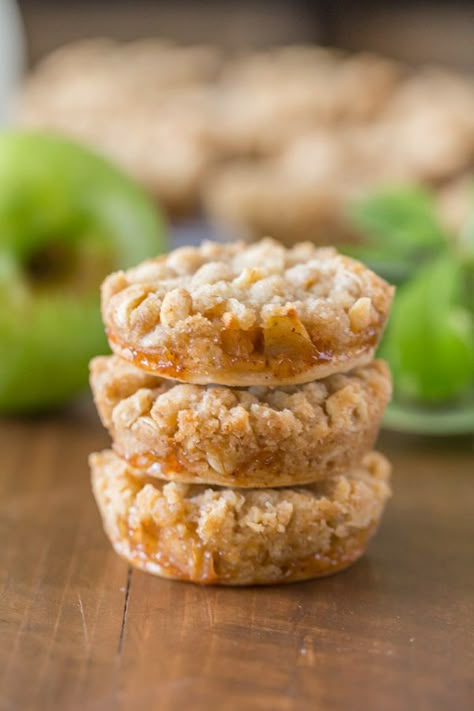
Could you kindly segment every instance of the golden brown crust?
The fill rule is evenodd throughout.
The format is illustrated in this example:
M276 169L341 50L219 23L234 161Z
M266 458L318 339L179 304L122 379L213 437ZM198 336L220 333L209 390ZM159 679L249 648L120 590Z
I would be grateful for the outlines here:
M391 381L388 369L382 361L375 361L350 373L330 376L326 379L304 385L279 388L256 387L244 390L218 386L200 386L178 383L145 373L117 357L97 357L91 364L91 384L96 404L103 423L113 436L115 451L132 465L151 475L174 481L244 487L274 487L311 483L345 471L373 447L383 413L391 394Z
M320 484L290 489L254 489L240 490L163 482L138 477L127 464L110 451L91 456L92 480L94 492L107 534L117 552L137 567L153 574L205 584L243 585L250 584L272 584L326 575L346 567L363 554L368 540L377 526L386 501L390 495L388 462L378 453L367 454L360 466L349 473Z
M346 371L371 360L385 325L394 289L359 262L337 254L332 248L316 249L311 243L301 243L288 250L268 237L251 247L239 242L226 245L206 242L199 248L181 248L164 257L149 261L129 271L112 274L105 280L102 291L102 311L110 344L114 352L145 370L166 377L197 384L213 383L234 386L297 384L321 378L336 372Z

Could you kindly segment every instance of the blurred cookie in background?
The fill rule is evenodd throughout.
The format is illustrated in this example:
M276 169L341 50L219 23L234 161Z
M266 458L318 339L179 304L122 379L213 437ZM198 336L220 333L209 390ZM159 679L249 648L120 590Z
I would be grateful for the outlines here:
M400 84L389 103L380 123L375 129L374 141L380 140L381 149L384 143L387 150L383 152L383 160L392 166L403 165L408 177L421 182L434 183L448 179L473 166L474 162L474 81L470 78L440 69L427 67Z
M345 232L342 216L344 202L338 178L342 171L342 165L345 161L344 150L335 133L329 132L320 132L311 138L299 139L278 157L271 157L258 162L252 161L232 162L216 168L204 188L203 204L211 220L226 233L251 240L271 233L275 238L288 245L308 238L316 243L337 242Z
M366 53L347 55L339 50L307 46L292 46L251 53L230 60L225 66L217 88L216 107L215 140L221 151L231 156L250 157L275 153L294 137L309 130L328 125L365 121L377 114L392 91L401 74L401 66L389 60Z
M218 48L205 45L181 46L167 40L151 39L128 42L98 39L74 43L52 53L38 65L26 82L17 104L17 121L23 125L57 131L81 141L116 161L150 192L172 218L204 214L227 236L252 240L270 234L287 244L309 239L319 244L344 243L359 238L348 216L352 202L371 191L409 184L426 186L449 196L449 186L474 169L474 81L468 76L435 67L412 68L367 52L352 53L309 45L293 45L224 55Z
M405 180L410 177L407 166L401 162L392 163L383 160L383 152L386 148L385 139L380 145L372 139L371 129L355 128L318 130L296 138L288 144L280 154L260 161L234 162L215 168L204 188L203 202L210 219L232 236L255 239L270 233L289 246L306 238L318 244L350 242L358 238L349 216L350 206L353 201L364 196L377 186Z
M144 40L122 44L105 39L83 41L56 51L42 62L27 82L17 104L17 120L21 125L50 129L69 135L93 147L118 163L147 188L171 215L195 210L199 188L215 153L206 137L210 123L211 97L206 83L215 75L220 62L218 50L207 46L183 47L157 40Z
M288 245L306 238L318 243L341 243L357 239L349 215L352 202L374 190L407 184L421 184L449 194L449 185L474 169L474 84L461 76L433 70L426 70L399 83L379 116L367 123L337 124L300 133L286 143L278 153L263 159L237 163L233 162L217 167L204 187L204 204L212 220L231 235L252 239L270 233ZM447 97L447 102L435 100L435 96Z
M106 38L80 40L60 48L41 60L31 73L20 99L20 116L34 110L47 112L53 110L98 110L102 107L107 109L127 106L133 100L145 103L160 98L165 94L193 85L206 83L215 78L221 63L221 54L218 48L204 45L180 46L170 41L152 38L126 42L120 42Z

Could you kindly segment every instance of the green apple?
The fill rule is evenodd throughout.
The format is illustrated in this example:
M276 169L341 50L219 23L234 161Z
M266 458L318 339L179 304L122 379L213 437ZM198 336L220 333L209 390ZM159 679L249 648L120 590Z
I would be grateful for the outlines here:
M128 267L163 250L165 243L163 222L155 206L135 183L107 161L68 140L46 134L6 131L0 133L0 413L32 412L62 404L84 389L87 383L87 365L90 357L107 349L99 308L99 285L106 274L115 269Z

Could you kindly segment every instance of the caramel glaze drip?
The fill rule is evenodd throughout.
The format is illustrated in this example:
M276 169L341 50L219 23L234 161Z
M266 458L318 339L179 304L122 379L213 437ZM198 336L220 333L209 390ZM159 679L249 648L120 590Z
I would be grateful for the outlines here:
M259 349L250 352L237 350L231 355L225 352L221 338L221 346L223 350L219 364L213 364L212 369L216 371L237 370L243 370L256 372L271 371L276 377L283 378L291 377L310 369L316 365L330 362L335 359L361 356L368 348L372 348L377 344L379 332L377 328L371 328L366 331L364 338L357 339L357 345L346 348L340 352L334 348L334 344L330 344L321 340L316 343L312 341L310 350L303 348L303 354L294 352L287 356L283 355L284 349L284 343L279 352L269 355ZM111 329L106 329L107 336L110 343L119 349L119 354L137 367L164 377L185 381L186 373L189 369L186 365L186 353L182 356L165 347L158 347L154 349L142 349L130 346L115 335ZM260 338L258 342L264 349L263 342Z
M303 477L299 471L297 485L291 473L285 478L281 476L279 464L281 460L280 452L276 451L267 453L263 450L259 456L252 456L251 460L244 463L236 469L224 473L216 472L216 476L222 480L226 477L227 483L211 483L212 486L236 486L244 488L265 487L274 488L295 485L299 486L316 482L314 470L308 470L307 478ZM171 481L176 479L176 474L181 475L181 479L190 483L202 484L201 472L195 470L195 463L187 459L182 452L172 451L166 455L150 450L138 453L125 450L115 443L114 448L118 455L122 458L143 477L154 477ZM332 459L328 464L322 463L321 467L329 466L331 473L336 473L349 464L349 457ZM279 481L275 484L275 474L280 474ZM202 460L200 464L211 468L209 464ZM254 482L258 478L258 485Z
M152 524L148 527L143 524L137 529L128 528L124 522L120 528L128 544L128 550L126 556L132 564L139 568L153 572L150 568L157 566L168 577L180 580L190 580L209 585L219 582L219 577L215 571L213 554L191 536L188 542L183 542L187 549L188 558L186 567L182 566L179 561L174 560L161 552L160 548L167 546L167 538L176 536L176 532L172 530L162 529Z
M181 359L166 348L158 348L152 351L136 349L121 341L111 330L107 328L106 333L109 342L119 347L121 356L136 366L149 372L160 374L166 377L179 379L179 375L185 375L186 369L182 364Z
M132 468L139 470L143 476L156 476L160 479L160 474L167 478L176 473L186 474L189 479L193 479L193 470L194 464L188 460L180 453L173 451L164 456L152 450L138 453L131 453L123 450L115 444L114 448L120 456L128 462ZM257 471L259 473L277 468L280 457L278 452L269 452L266 456L264 451L257 457L252 457L251 462L246 462L243 466L222 475L228 478L230 487L233 479L243 479L251 482ZM314 481L314 475L312 471L309 481ZM200 473L196 473L195 477L199 479Z

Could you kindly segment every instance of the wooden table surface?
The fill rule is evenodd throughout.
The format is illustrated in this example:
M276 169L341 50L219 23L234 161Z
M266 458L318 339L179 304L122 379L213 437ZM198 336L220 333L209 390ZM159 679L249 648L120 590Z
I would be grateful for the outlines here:
M0 424L0 536L0 688L0 709L104 710L123 709L198 710L203 709L359 711L466 711L472 707L474 597L473 504L474 472L472 442L460 440L431 441L384 435L379 446L393 459L395 492L382 526L366 557L348 571L319 581L269 588L219 589L161 580L132 570L113 553L102 531L88 482L87 453L107 446L107 438L88 403L74 412L39 420L5 421Z

